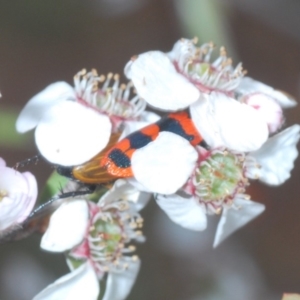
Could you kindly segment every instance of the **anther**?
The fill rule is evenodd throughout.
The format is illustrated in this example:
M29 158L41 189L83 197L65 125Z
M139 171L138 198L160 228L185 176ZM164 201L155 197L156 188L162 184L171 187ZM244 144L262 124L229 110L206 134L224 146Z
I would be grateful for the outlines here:
M138 57L138 55L135 55L131 57L131 61L135 61Z
M97 70L93 68L91 71L92 75L94 76L98 76L98 74Z
M85 68L83 69L78 73L82 76L85 75L87 71Z
M117 266L119 265L119 261L118 260L114 260L113 263L116 267Z
M109 267L107 266L103 266L103 271L105 272L109 272Z
M224 46L223 46L221 47L220 48L220 56L227 56L227 54L226 50Z
M193 44L195 44L195 46L198 42L198 37L195 36L192 40Z
M215 211L216 214L220 215L222 211L222 209L221 208L217 208Z
M138 256L137 255L133 255L135 256L132 256L132 261L137 261L138 260Z
M137 228L137 224L135 222L131 222L133 223L130 223L130 227L133 229Z
M144 221L144 219L142 218L137 218L136 221L138 223L143 223Z
M131 251L135 251L136 249L136 247L132 245L128 246L128 249Z

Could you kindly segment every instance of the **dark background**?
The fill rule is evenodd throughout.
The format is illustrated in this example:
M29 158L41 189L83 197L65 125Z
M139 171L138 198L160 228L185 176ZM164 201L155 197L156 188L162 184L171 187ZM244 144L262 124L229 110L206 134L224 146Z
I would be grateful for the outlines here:
M83 68L95 68L101 73L118 72L122 75L124 65L132 55L155 49L169 51L175 41L181 37L192 37L198 34L197 28L188 28L176 4L185 1L151 0L48 0L8 1L0 0L0 89L3 96L0 103L1 113L17 113L28 99L52 82L62 80L72 83L72 77ZM239 231L213 251L212 246L217 218L210 218L209 230L202 233L189 232L171 223L153 202L144 210L146 243L138 247L138 253L142 260L142 269L129 299L158 300L172 299L177 300L233 300L280 299L283 292L300 292L300 200L298 195L300 190L300 163L298 159L291 179L282 186L275 188L264 186L258 183L253 185L250 192L252 199L266 204L266 210L260 217ZM220 30L226 32L226 46L234 51L235 62L242 61L250 76L300 98L300 4L296 1L223 0L214 2L221 24ZM31 299L36 293L68 271L62 255L39 251L39 236L34 236L27 240L0 247L0 299L9 300ZM0 156L5 158L9 165L35 154L32 134L27 134L23 144L0 143ZM29 169L38 177L41 188L51 170L50 166L42 163ZM299 107L286 111L286 126L300 122ZM201 19L204 13L200 7L192 17ZM3 121L0 124L2 132L11 125ZM207 32L211 29L207 23ZM198 0L200 4L206 1Z

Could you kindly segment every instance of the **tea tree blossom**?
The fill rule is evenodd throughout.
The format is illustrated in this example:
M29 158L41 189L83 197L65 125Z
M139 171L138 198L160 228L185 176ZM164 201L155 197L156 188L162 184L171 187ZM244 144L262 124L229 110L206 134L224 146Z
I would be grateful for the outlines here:
M252 107L243 103L240 103L234 99L222 93L211 92L210 94L202 97L202 99L191 105L190 110L193 121L197 129L208 145L213 148L224 147L235 151L246 152L253 151L259 149L266 140L268 136L268 128L267 124L261 115Z
M239 85L244 74L240 63L236 68L232 68L232 61L227 56L225 49L221 48L220 55L216 60L211 62L211 54L214 48L212 44L205 44L197 49L193 41L182 39L174 45L171 53L163 53L159 51L152 51L141 54L131 60L125 67L125 75L132 80L140 96L157 109L173 111L189 107L194 124L209 146L214 147L223 146L236 151L253 151L259 149L268 137L268 130L266 122L253 107L237 101L234 97L234 91Z
M247 98L258 95L263 95L274 100L283 108L290 108L294 107L298 104L297 103L293 97L285 92L279 91L280 90L275 90L274 88L256 80L250 77L246 76L247 77L243 77L234 92L236 93L238 98L240 99L245 97Z
M198 157L197 153L193 146L185 139L171 132L161 132L155 140L144 147L134 152L131 159L131 163L134 177L130 182L139 188L140 190L155 193L170 194L174 193L185 184L193 170Z
M97 75L96 70L88 73L84 70L74 76L74 88L65 82L57 82L50 85L31 99L29 101L20 114L17 121L16 126L17 130L22 133L32 129L36 127L35 134L35 139L38 149L45 158L52 163L67 166L80 164L90 159L102 150L107 144L110 138L111 132L121 131L121 125L123 121L127 120L131 122L138 121L152 122L152 118L157 119L156 115L144 112L145 106L145 102L136 95L132 97L131 84L124 85L119 83L119 76L110 74L106 77ZM146 126L143 122L141 126Z
M66 252L67 261L72 273L66 275L55 282L40 293L33 299L55 299L55 297L66 299L73 299L74 295L82 294L85 299L97 299L100 292L99 281L107 274L105 294L102 299L106 300L113 299L125 299L129 293L135 281L140 265L138 257L130 254L135 250L135 246L129 243L133 241L144 241L141 230L143 221L138 212L134 203L141 201L138 208L142 208L147 201L146 197L122 180L117 182L112 190L102 196L98 204L82 199L77 199L63 204L51 217L49 227L42 238L41 247L46 250L56 252Z
M241 63L234 66L224 47L220 48L218 57L213 59L214 45L210 42L197 47L197 40L180 39L170 52L150 51L133 57L126 65L124 71L130 82L121 85L119 74L98 75L94 69L90 72L83 70L74 75L74 86L62 81L50 85L29 100L17 119L16 128L21 133L35 129L35 140L39 153L56 168L57 173L67 176L61 196L57 194L56 184L58 179L55 175L48 183L54 197L31 213L37 197L37 182L30 172L21 173L8 167L0 157L0 242L22 238L36 231L43 232L40 247L46 251L64 254L70 272L48 286L32 299L37 300L70 299L105 300L124 300L129 294L134 284L140 268L140 261L135 252L135 243L145 241L142 230L144 220L139 213L154 193L156 201L172 221L190 230L201 231L207 228L207 215L220 215L214 242L214 248L230 235L262 213L265 208L263 204L253 201L246 192L251 180L257 180L275 186L282 184L289 178L298 154L296 147L300 137L300 125L294 125L283 130L285 121L283 111L297 103L287 94L246 76ZM147 104L168 114L161 118L154 113L145 111Z
M125 66L125 75L132 80L139 94L151 105L159 109L172 111L186 108L197 101L204 94L208 94L212 92L221 92L232 96L232 91L239 85L240 81L244 74L240 63L235 69L232 69L232 62L227 56L225 49L221 48L219 58L211 63L211 56L214 46L212 43L205 44L198 48L195 46L196 40L180 39L174 46L171 52L165 53L158 51L152 51L141 54L135 57Z
M279 130L284 122L283 112L282 109L294 107L297 103L291 96L286 93L278 91L267 85L261 82L255 80L249 77L244 77L240 82L239 86L235 90L235 95L239 102L245 103L255 108L267 122L268 128L271 134Z
M300 125L294 125L272 137L257 151L248 154L229 151L225 149L215 149L208 151L199 147L200 157L198 164L194 172L186 186L179 193L167 196L157 195L157 202L160 206L174 222L186 228L193 230L205 230L207 223L206 214L222 214L215 237L214 246L218 245L227 237L239 228L243 226L264 211L264 205L250 200L250 196L246 195L245 191L249 183L248 178L253 179L258 179L265 183L272 185L278 185L283 183L290 177L290 173L294 165L294 161L298 155L296 146L299 140L300 134Z
M37 198L38 189L36 180L34 176L29 172L20 173L14 169L7 167L5 161L0 157L0 230L3 231L10 228L10 227L17 226L27 218L34 206Z

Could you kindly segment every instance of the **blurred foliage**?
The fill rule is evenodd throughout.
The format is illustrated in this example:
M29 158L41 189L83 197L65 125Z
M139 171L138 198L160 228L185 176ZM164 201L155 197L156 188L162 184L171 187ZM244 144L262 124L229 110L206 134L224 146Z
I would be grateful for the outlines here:
M190 0L188 1L176 0L177 13L181 21L184 32L188 37L192 37L196 36L200 39L200 43L213 41L218 46L225 46L229 52L231 56L236 57L235 51L232 45L229 32L228 18L229 10L226 4L216 0Z

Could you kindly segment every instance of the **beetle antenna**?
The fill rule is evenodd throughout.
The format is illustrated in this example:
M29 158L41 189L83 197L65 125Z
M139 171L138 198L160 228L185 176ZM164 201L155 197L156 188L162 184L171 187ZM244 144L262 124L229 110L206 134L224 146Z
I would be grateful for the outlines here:
M16 170L20 168L22 168L28 165L33 163L36 164L38 163L41 158L41 156L42 155L38 154L32 157L21 161L16 163L14 167L15 170L16 168Z

